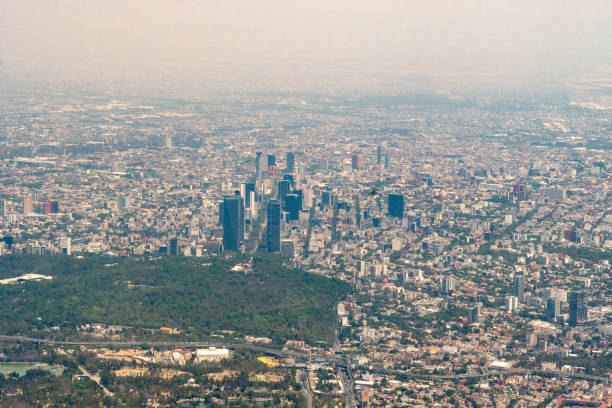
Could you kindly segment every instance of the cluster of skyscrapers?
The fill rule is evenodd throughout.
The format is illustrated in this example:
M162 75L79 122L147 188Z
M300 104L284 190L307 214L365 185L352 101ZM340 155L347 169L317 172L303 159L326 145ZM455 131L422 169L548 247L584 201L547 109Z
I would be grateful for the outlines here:
M282 179L278 180L277 185L276 198L265 197L265 188L261 181L268 176L273 180L277 180L278 170L276 156L272 154L265 155L261 152L257 152L255 160L255 181L242 184L240 191L236 191L233 196L225 196L220 206L220 222L223 227L223 249L227 251L240 251L245 241L245 227L253 221L245 217L245 209L252 209L259 205L267 205L266 240L268 252L278 252L282 249L280 236L282 222L299 219L303 204L303 195L302 190L296 188L295 152L287 152ZM251 216L257 213L253 210Z

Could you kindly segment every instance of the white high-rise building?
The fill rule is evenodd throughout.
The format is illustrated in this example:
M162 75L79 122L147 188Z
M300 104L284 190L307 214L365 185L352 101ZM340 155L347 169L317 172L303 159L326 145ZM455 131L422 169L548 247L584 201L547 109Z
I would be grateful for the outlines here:
M32 198L30 194L25 194L23 198L23 214L32 214L33 212L33 205Z
M67 255L71 255L71 238L67 237L61 237L60 240L60 249L62 254Z
M456 281L455 277L451 276L446 276L442 278L441 287L443 293L445 294L449 294L453 291L455 291L456 285Z
M517 311L519 302L518 297L514 296L506 296L505 299L505 307L504 309L506 313L513 313Z

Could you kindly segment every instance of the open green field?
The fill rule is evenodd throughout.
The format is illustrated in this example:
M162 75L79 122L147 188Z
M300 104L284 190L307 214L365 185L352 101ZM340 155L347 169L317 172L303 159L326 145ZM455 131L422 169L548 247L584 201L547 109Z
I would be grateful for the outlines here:
M62 366L51 366L45 363L14 362L0 362L0 374L8 374L15 373L21 376L25 375L28 371L33 369L44 370L48 371L55 375L61 375L64 370Z
M53 280L33 281L18 284L0 285L0 335L52 333L56 337L86 323L98 323L157 329L164 326L181 329L185 338L192 340L203 338L215 330L234 330L244 335L266 336L278 341L289 339L332 342L335 317L334 303L348 290L347 284L317 275L302 272L283 266L281 257L259 253L254 257L252 270L248 273L230 271L238 263L250 261L246 256L208 258L180 257L166 257L153 259L115 258L92 256L81 259L59 256L0 256L0 279L19 276L25 273L36 273L53 276Z

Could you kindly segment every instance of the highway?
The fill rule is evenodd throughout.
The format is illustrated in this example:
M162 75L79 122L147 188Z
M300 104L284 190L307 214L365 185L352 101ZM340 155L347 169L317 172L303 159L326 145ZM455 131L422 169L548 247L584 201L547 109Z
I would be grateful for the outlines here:
M348 364L344 355L343 354L342 346L339 337L340 327L336 327L335 332L334 344L332 350L335 356L336 355L340 354L343 367L336 363L335 365L342 367L340 374L340 378L345 395L345 401L348 408L357 408L358 406L354 393L354 384L350 364ZM338 310L338 303L335 309Z
M220 348L252 350L284 358L291 358L308 362L309 354L293 351L287 351L275 349L248 343L221 343L177 341L65 341L34 338L24 336L14 336L0 335L0 342L25 342L58 346L91 346L95 347L112 346L124 346L129 347L140 346L145 343L157 347L181 347L196 348L215 347ZM359 367L365 371L404 376L408 378L439 381L453 381L462 379L475 378L502 377L516 375L554 376L601 382L609 384L612 382L608 377L599 376L555 370L531 370L521 369L488 371L484 373L473 373L450 375L422 374L413 373L407 370L388 369L378 366ZM343 386L347 392L347 401L350 406L356 406L350 400L354 401L351 367L343 358L331 357L327 355L313 355L315 360L346 370L346 378ZM304 364L300 365L286 365L283 367L304 368ZM334 350L338 351L339 344L335 343Z
M80 346L103 347L113 346L134 347L138 347L145 344L157 347L176 347L199 348L215 347L218 348L226 348L234 350L239 349L257 351L280 357L286 358L287 357L306 361L309 358L307 354L294 351L285 351L249 343L221 343L188 341L107 341L103 340L97 341L67 341L33 338L25 336L14 336L0 335L0 342L24 342L42 344L56 346Z
M309 378L308 370L298 370L296 373L298 380L301 384L303 388L303 392L306 399L307 408L313 408L312 398L313 400L312 390Z

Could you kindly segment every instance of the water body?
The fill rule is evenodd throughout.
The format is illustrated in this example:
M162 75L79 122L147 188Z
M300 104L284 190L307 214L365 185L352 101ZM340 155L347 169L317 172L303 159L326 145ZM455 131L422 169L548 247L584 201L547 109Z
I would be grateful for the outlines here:
M64 372L64 367L55 365L51 366L45 363L19 362L2 362L0 365L0 374L9 374L14 372L21 376L25 375L27 371L34 369L41 369L49 371L55 375L60 375Z

